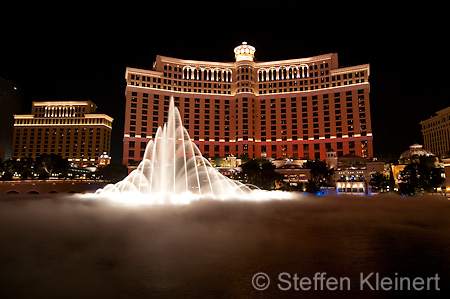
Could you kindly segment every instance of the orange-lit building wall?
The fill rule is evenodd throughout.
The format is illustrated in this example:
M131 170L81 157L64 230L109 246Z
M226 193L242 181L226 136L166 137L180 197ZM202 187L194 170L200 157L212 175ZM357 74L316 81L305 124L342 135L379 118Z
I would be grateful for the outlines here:
M105 114L96 113L97 107L92 101L49 101L47 102L33 102L32 107L31 114L14 115L14 126L12 152L12 158L31 157L35 158L42 154L56 154L75 162L92 162L97 161L100 155L104 152L109 154L111 142L111 135L113 118Z
M306 58L267 62L254 62L254 47L244 44L235 48L235 62L225 63L185 60L161 56L157 56L153 70L126 68L126 96L123 163L128 165L141 161L147 143L153 138L158 127L163 125L167 120L170 97L173 97L188 132L203 154L210 157L247 154L251 157L260 157L264 151L271 158L292 158L325 159L326 148L333 148L339 156L351 153L365 157L372 157L372 134L369 95L370 90L369 77L369 64L339 68L336 53Z

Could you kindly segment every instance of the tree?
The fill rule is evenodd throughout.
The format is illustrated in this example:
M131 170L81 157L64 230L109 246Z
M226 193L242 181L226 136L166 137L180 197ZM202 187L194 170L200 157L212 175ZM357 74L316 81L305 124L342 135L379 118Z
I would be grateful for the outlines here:
M388 184L389 189L392 193L394 191L396 183L395 182L395 178L393 172L393 168L390 164L389 168L390 168Z
M16 171L19 175L22 180L33 178L34 159L30 157L26 158L22 158L14 163L15 165Z
M49 177L54 174L58 174L60 178L67 176L68 171L70 167L70 164L67 159L63 158L59 155L51 154L50 155L46 154L42 154L36 158L35 163L35 172L39 175L39 179L45 179Z
M441 174L442 174L443 170L442 168L435 167L436 157L421 156L419 159L419 166L418 170L419 180L419 187L425 191L430 192L434 192L436 188L440 187L445 181Z
M369 183L371 186L373 191L383 192L387 192L393 190L393 186L392 188L390 184L390 179L389 179L382 173L374 173L376 174L372 174L371 179Z
M22 179L28 179L33 178L33 174L34 162L33 158L28 158L24 157L20 159L9 159L4 162L0 164L2 175L2 180L12 180L14 175L18 175Z
M249 153L244 153L240 155L239 158L240 160L241 158L242 163L246 163L250 161L251 160L248 154Z
M252 184L257 185L257 182L260 169L260 165L254 160L251 160L246 163L241 165L242 171L246 176L247 177L247 181Z
M14 171L15 173L14 166L14 160L10 159L1 163L2 180L5 181L9 181L13 179Z
M269 189L273 188L276 181L282 178L282 176L276 172L275 173L276 166L272 163L266 160L261 161L260 159L259 161L252 159L246 163L241 165L242 171L245 175L246 173L248 183L252 184L264 189Z
M264 163L261 165L261 169L260 174L261 174L260 181L260 186L265 189L271 189L275 187L274 185L276 181L281 179L282 176L279 173L275 172L276 167L273 163L269 162L268 163Z
M311 194L315 194L319 192L320 190L320 188L316 182L312 180L308 180L308 183L306 183L306 192Z
M409 164L406 165L403 171L400 172L401 179L401 183L399 183L399 193L407 195L412 195L421 193L426 192L432 192L443 183L444 180L441 175L443 169L435 167L435 157L429 157L421 156L418 160L414 160Z
M399 184L399 193L403 194L404 195L413 195L417 193L418 185L418 163L414 162L405 166L404 170L400 172L400 177L401 181Z
M303 167L310 169L311 179L313 181L317 183L325 183L330 179L331 175L331 171L329 170L325 161L315 160L308 160L308 161L304 163Z
M116 183L120 181L126 177L128 173L127 168L126 166L118 163L112 162L110 164L104 167L99 169L96 173L96 177L99 177L112 183ZM178 165L182 165L179 162Z
M304 163L303 167L310 169L311 178L306 185L306 189L308 193L317 193L321 187L329 185L329 181L332 175L332 171L328 169L326 161L314 160L309 160Z

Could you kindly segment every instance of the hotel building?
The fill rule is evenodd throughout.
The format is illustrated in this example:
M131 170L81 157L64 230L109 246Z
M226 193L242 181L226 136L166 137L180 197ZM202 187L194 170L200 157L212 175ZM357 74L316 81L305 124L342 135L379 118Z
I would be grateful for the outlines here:
M435 116L421 122L420 123L422 127L422 131L424 142L424 147L436 155L441 156L446 153L450 151L450 107L437 111Z
M369 98L370 87L369 80L370 69L368 64L342 68L338 67L338 55L334 53L305 58L263 62L255 62L255 48L244 42L234 49L235 62L216 62L185 60L157 55L152 70L126 68L126 93L123 163L128 165L137 163L143 156L146 145L154 136L158 127L166 123L171 96L180 111L183 122L193 140L206 157L247 154L251 157L259 157L263 154L273 158L288 158L325 159L327 148L334 149L338 156L353 154L365 157L373 156Z
M33 102L31 114L18 115L14 115L14 128L13 147L12 158L29 157L35 157L41 154L58 154L70 161L79 162L96 162L103 152L110 153L111 135L113 118L105 114L100 114L96 113L97 106L91 101L51 101L47 102Z

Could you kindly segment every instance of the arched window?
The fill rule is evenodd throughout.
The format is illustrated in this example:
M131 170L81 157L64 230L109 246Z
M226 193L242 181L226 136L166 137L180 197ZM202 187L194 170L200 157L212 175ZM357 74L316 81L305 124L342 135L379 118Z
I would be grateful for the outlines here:
M221 70L220 69L216 69L215 71L216 75L216 81L221 81Z
M276 73L275 69L270 69L269 72L269 80L275 80L276 78Z
M300 78L304 78L308 77L308 65L301 65L300 68L299 72L299 76Z
M304 69L304 77L309 77L309 68L306 64L303 69Z
M287 73L286 68L283 67L279 69L279 79L286 79L287 75Z
M231 82L232 80L232 72L233 71L229 70L227 72L227 82Z

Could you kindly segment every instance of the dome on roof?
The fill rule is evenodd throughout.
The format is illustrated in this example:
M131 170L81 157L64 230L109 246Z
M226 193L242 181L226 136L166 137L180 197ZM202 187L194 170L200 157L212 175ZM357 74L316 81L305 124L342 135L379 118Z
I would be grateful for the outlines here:
M237 46L234 50L235 56L236 61L240 61L244 60L249 61L253 61L254 59L255 48L253 46L246 44L248 43L244 41L241 45Z
M423 146L419 144L414 144L410 146L410 149L404 152L400 155L400 159L403 160L412 159L410 158L421 156L433 156L435 155L431 152L427 150L423 149Z

